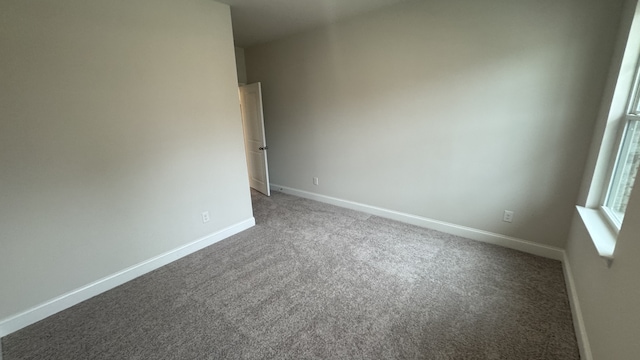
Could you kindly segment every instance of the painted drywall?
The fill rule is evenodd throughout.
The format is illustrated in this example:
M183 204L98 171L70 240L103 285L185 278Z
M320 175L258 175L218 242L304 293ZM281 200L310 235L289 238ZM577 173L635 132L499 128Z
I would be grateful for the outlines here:
M640 352L640 343L638 339L640 332L640 312L637 301L640 297L640 260L640 187L635 186L616 245L615 258L609 268L604 260L599 257L581 220L577 214L574 218L566 251L572 272L591 352L594 360L630 360L637 359Z
M616 156L616 144L620 135L620 129L624 126L629 96L635 79L638 60L638 50L640 46L640 22L634 22L634 18L640 19L640 11L637 7L637 0L625 0L623 11L617 38L615 42L615 49L609 69L609 73L600 106L583 178L577 204L581 206L592 208L597 208L605 194L610 170L610 160Z
M252 217L238 100L229 6L206 0L149 0L127 1L71 0L3 0L0 5L0 185L0 321L67 292ZM202 211L210 211L211 221L205 224L200 220Z
M407 2L267 44L244 48L249 82L262 82L271 182L280 185L559 247L565 244L594 123L602 93L620 15L621 1L585 0L486 0L428 0ZM503 210L515 211L513 223L502 222ZM313 186L312 177L319 177L319 186Z
M582 220L577 213L574 217L570 232L566 250L567 259L573 275L573 280L591 354L594 360L614 359L618 360L637 359L640 352L640 344L637 340L640 333L640 311L637 306L640 295L640 260L640 187L636 182L616 245L613 261L610 266L599 256ZM637 0L628 0L626 2L608 82L595 132L588 164L583 183L583 194L578 198L579 205L596 206L601 196L601 188L607 184L602 180L592 180L596 178L605 178L608 171L607 160L598 152L605 152L610 155L615 149L612 139L607 139L609 132L617 133L615 126L620 113L625 111L631 80L635 72L640 41L636 22L640 19L640 11L637 7Z
M238 80L238 84L246 84L247 82L246 70L245 59L244 49L239 47L235 47L236 67Z

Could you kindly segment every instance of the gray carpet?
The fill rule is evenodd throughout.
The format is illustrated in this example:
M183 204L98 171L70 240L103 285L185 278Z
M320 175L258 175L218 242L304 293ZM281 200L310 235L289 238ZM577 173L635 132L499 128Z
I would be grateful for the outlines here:
M525 359L579 359L578 351L560 262L275 192L271 198L252 194L257 225L253 228L200 251L3 338L4 360L27 359Z

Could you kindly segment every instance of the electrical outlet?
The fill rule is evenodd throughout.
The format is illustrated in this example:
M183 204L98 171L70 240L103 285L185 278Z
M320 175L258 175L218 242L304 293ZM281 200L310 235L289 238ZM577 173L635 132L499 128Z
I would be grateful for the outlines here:
M509 210L505 210L503 216L503 221L511 223L513 220L514 212Z
M313 177L313 184L317 186L319 185L319 178L317 177Z
M209 222L210 220L210 215L208 211L204 211L206 212L202 212L202 222L205 223Z

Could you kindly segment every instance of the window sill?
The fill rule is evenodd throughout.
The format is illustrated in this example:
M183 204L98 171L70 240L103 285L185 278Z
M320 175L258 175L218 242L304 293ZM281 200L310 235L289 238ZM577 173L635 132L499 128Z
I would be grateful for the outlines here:
M617 235L615 231L611 227L600 210L593 209L577 206L576 207L581 218L599 255L607 261L609 265L613 261Z

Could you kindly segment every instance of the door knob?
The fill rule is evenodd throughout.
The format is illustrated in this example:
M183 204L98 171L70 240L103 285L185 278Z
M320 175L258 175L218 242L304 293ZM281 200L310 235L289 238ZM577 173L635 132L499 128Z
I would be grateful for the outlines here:
M268 148L268 146L263 146L265 147L259 147L259 150L267 150Z

